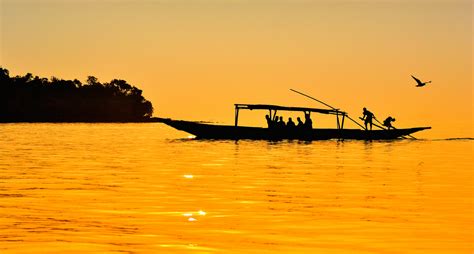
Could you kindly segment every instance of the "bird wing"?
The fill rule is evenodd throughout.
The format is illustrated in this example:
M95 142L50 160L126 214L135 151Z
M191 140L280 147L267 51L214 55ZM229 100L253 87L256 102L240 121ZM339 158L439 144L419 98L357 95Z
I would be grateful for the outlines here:
M418 84L422 84L422 82L418 79L412 75L411 76Z

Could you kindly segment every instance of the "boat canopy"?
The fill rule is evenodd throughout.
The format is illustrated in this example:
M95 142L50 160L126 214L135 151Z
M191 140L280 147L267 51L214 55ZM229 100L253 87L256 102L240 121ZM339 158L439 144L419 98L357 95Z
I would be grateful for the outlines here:
M337 109L322 109L316 108L298 107L278 106L278 105L256 104L235 104L236 111L237 110L243 109L256 110L265 110L286 111L311 112L312 112L324 114L345 115L348 113L341 111Z
M347 113L343 111L339 111L339 109L321 109L317 108L297 107L280 106L276 105L258 104L235 104L235 126L238 126L239 110L243 109L254 110L269 110L269 115L271 119L275 119L278 111L283 111L304 112L305 114L309 114L312 112L324 114L328 114L335 115L337 120L337 128L342 129L344 124L344 120L346 116L348 117Z

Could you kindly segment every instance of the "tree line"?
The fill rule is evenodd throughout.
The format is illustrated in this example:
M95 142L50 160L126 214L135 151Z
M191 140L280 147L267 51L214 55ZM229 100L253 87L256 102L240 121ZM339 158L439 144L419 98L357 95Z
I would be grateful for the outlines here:
M0 67L0 122L133 122L146 121L151 118L153 111L152 103L142 96L142 90L129 84L124 80L114 79L108 83L101 83L95 76L89 76L85 84L78 80L65 80L54 77L50 79L33 76L30 72L23 76L10 77L9 70Z

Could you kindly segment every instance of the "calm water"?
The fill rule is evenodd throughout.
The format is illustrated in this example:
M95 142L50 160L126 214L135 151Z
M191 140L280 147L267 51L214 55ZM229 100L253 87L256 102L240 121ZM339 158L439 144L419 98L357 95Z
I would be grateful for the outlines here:
M159 124L0 124L0 253L391 253L473 253L473 140L436 140L377 142L349 141L292 142L240 141L199 141L186 139L187 135Z

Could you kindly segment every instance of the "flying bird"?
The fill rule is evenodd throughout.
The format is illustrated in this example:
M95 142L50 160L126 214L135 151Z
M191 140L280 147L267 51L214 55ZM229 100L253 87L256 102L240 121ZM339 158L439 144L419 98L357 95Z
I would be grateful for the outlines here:
M431 83L431 81L423 82L421 81L417 78L412 75L411 76L417 83L416 87L420 87L424 86L429 83Z

